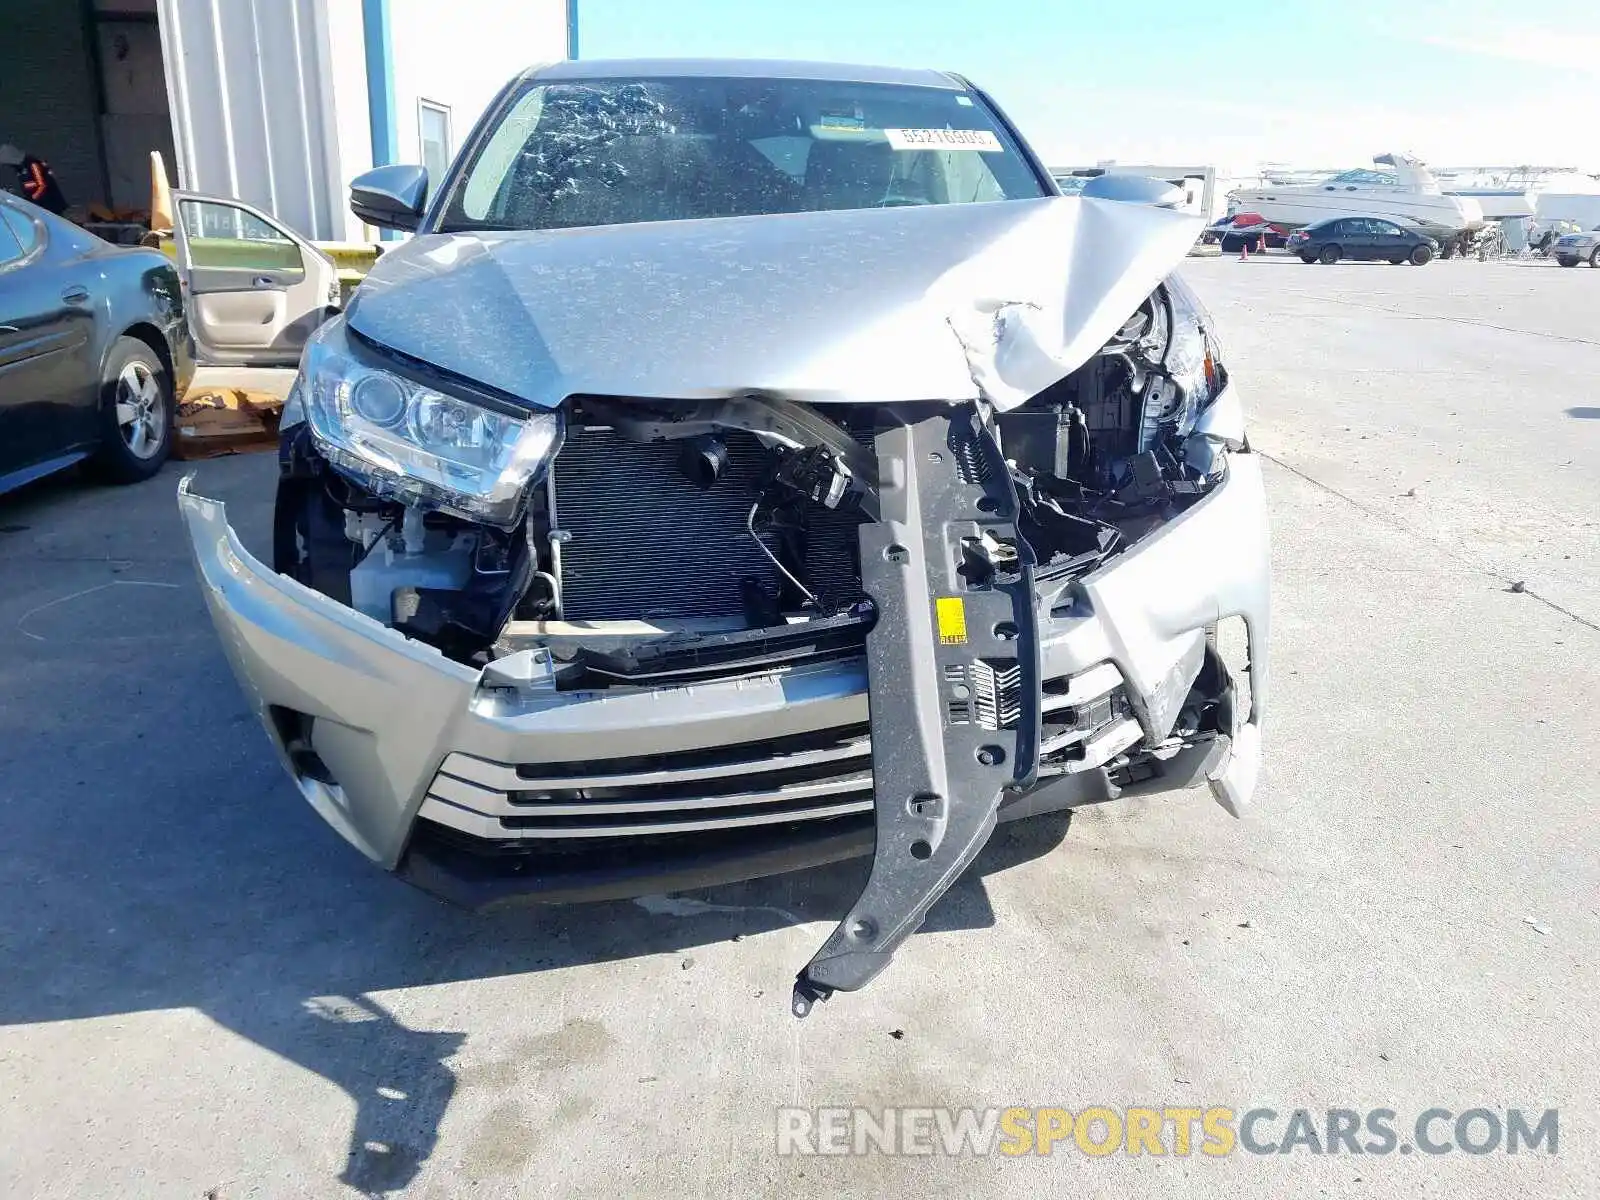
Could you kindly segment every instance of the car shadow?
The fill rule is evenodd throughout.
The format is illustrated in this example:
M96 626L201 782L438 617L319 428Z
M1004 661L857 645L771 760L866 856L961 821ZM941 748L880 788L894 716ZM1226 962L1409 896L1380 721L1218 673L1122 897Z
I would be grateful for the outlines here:
M1570 407L1565 410L1568 416L1578 419L1600 419L1600 407L1585 406Z
M1229 259L1238 262L1299 262L1298 258L1278 250L1271 250L1264 252L1252 250L1246 258L1242 258L1237 250L1223 252L1218 258Z
M77 493L97 486L80 463L69 467L0 494L0 529L7 533L25 532L31 527L29 523L35 513L47 511L50 506L68 502Z
M286 782L228 668L195 585L172 494L176 466L153 483L125 491L57 484L0 508L0 524L27 527L0 539L0 574L22 585L0 595L0 812L0 977L0 1025L53 1022L175 1008L195 1008L223 1027L338 1086L355 1102L346 1160L328 1167L344 1183L370 1195L404 1189L431 1155L458 1083L451 1061L470 1031L410 1028L373 997L388 990L526 974L674 952L845 914L865 880L869 859L684 894L673 901L618 902L566 907L532 906L479 915L453 909L385 875L340 841ZM1050 852L1067 835L1069 817L1059 814L1002 827L974 865L929 914L927 930L981 929L995 922L984 879ZM266 527L270 456L204 467L205 491L227 497L241 534L258 545ZM98 541L115 523L140 523L121 558L100 557ZM773 1004L786 1004L788 978L767 992Z

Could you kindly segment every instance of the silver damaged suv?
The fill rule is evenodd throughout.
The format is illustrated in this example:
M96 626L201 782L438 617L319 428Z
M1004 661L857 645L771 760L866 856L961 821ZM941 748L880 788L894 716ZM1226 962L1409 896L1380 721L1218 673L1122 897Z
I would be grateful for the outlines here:
M425 889L465 905L623 897L742 879L872 854L862 896L795 981L793 1011L872 980L981 849L998 821L1202 784L1236 816L1255 788L1267 691L1268 549L1262 477L1209 316L1174 271L1200 232L1197 219L1127 198L1125 182L1066 198L988 95L949 73L761 62L567 62L528 72L505 87L441 181L414 167L383 167L354 181L351 206L365 220L418 234L381 259L346 311L312 337L284 417L272 566L246 552L217 504L183 485L180 498L211 613L236 673L303 796L363 855ZM1248 633L1248 670L1235 676L1217 650L1218 624L1237 616Z

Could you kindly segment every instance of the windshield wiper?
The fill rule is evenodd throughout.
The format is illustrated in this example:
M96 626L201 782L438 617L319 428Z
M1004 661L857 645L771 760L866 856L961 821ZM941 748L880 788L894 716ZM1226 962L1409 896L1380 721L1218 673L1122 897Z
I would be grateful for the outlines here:
M524 230L529 227L505 223L482 221L443 222L435 232L443 234L482 232L507 232Z

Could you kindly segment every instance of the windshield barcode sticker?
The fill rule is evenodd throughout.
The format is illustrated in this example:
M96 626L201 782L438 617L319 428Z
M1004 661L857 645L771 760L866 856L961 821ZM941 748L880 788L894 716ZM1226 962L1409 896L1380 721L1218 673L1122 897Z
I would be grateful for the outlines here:
M986 153L1003 152L1003 147L994 132L987 130L949 129L914 129L886 128L884 132L892 148L898 150L973 150Z

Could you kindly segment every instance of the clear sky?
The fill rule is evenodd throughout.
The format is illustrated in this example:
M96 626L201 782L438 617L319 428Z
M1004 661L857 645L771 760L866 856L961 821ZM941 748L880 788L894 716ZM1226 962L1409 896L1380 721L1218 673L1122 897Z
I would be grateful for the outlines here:
M992 92L1051 165L1090 165L1104 158L1175 165L1210 164L1242 173L1261 160L1334 167L1358 166L1387 151L1411 152L1438 166L1538 163L1600 171L1600 0L1547 0L1520 6L1501 0L1285 0L1281 3L1039 0L578 0L582 57L681 56L784 57L936 67L960 71Z

